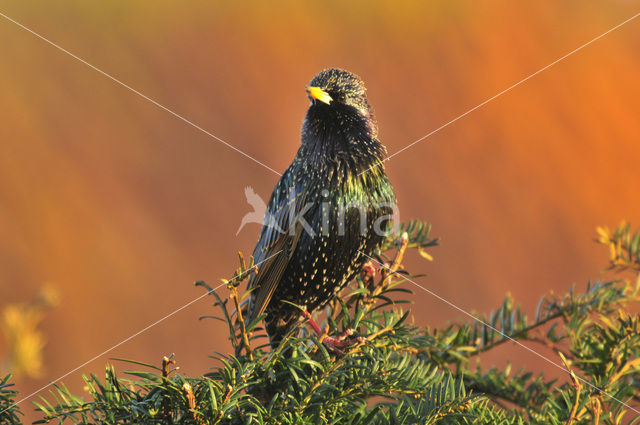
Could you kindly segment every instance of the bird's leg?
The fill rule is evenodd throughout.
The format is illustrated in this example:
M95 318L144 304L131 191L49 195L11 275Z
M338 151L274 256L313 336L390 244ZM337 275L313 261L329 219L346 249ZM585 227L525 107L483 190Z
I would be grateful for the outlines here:
M302 314L309 322L309 324L319 337L322 333L322 330L315 320L313 318L309 312L305 309L306 310L302 310Z
M327 336L322 337L323 331L307 310L303 310L302 314L309 322L309 324L316 333L321 339L322 344L329 348L342 354L341 348L358 343L364 342L366 338L363 337L349 338L355 332L354 329L348 329L341 334L335 337Z

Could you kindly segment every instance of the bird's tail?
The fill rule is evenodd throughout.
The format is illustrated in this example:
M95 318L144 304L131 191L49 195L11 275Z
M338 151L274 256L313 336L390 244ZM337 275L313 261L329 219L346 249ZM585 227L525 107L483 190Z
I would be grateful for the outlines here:
M275 318L273 318L268 315L265 319L265 329L268 336L272 351L275 351L283 340L288 337L290 333L294 331L299 321L300 315L299 311L292 311ZM244 346L241 341L235 350L235 356L238 357L241 353ZM245 325L249 325L249 317L245 317Z
M265 323L266 332L267 332L272 350L276 350L284 339L296 328L299 321L300 315L299 311L294 313L281 316L274 320L267 320L270 318L266 318Z

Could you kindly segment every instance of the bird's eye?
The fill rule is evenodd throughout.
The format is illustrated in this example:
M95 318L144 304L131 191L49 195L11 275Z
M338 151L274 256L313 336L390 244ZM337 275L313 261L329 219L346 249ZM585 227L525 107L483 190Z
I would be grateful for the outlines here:
M329 94L334 101L341 103L345 103L345 95L342 93L330 91Z

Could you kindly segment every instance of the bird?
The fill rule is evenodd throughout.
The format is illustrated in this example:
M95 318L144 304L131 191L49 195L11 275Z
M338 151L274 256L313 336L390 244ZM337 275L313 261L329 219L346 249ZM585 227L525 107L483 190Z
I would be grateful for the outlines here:
M366 95L366 88L361 78L351 72L336 68L328 68L318 73L305 89L310 102L302 125L300 146L290 165L279 179L268 202L264 222L252 256L258 269L248 280L247 289L251 291L245 318L247 326L264 314L265 329L272 349L276 349L284 338L300 321L302 307L307 314L323 307L357 274L386 237L396 205L396 197L384 167L385 148L379 140L377 123Z

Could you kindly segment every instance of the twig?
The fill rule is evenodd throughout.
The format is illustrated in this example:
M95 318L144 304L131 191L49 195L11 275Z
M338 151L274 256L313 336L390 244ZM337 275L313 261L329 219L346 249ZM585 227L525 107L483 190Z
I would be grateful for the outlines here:
M517 331L507 335L513 339L517 339L529 332L549 322L559 318L563 316L568 312L570 308L574 308L576 307L573 305L563 307L555 313L550 315L544 319L534 323L518 331ZM497 346L512 340L508 338L504 337L503 338L491 343L484 346L478 349L474 352L470 353L470 356L474 356L492 349ZM531 339L529 340L535 341L535 339Z
M187 408L192 414L194 421L196 421L197 417L195 409L196 409L196 403L194 394L192 386L187 382L185 382L182 387L183 393L187 401Z
M165 356L163 357L162 362L162 376L166 378L168 377L169 373L169 366L176 363L174 359L174 353L172 353L169 357Z
M229 288L231 292L230 297L233 301L236 309L237 315L236 319L240 327L240 331L241 341L248 355L250 360L253 361L253 355L249 343L249 338L248 334L246 330L246 324L245 324L240 305L239 300L238 294L236 286L232 286Z
M572 381L572 385L576 390L576 398L571 410L569 417L567 421L566 425L572 425L577 418L576 416L579 404L580 398L580 394L582 387L582 385L574 373L570 368L570 364L566 359L562 352L558 352L559 357L560 356L565 367L569 372Z
M227 287L230 291L230 295L229 298L233 300L236 312L236 321L240 329L240 340L250 360L254 360L253 354L250 347L249 338L249 334L247 333L246 326L243 316L237 288L239 283L245 279L233 279L229 281L223 280L227 285ZM235 274L238 278L250 275L252 273L247 273L246 263L242 252L238 252L238 256L240 261L240 270ZM251 267L251 272L255 272L255 267Z
M601 406L600 397L596 396L591 398L591 406L593 410L593 416L594 420L592 424L597 425L599 424L599 419L602 411Z
M174 355L173 353L169 356L164 356L162 360L162 375L164 379L168 378L170 365L174 364L176 363L174 359ZM168 398L162 401L162 409L164 413L164 417L168 420L171 416L172 412Z
M375 299L379 295L391 284L393 276L401 266L404 254L408 245L409 240L407 232L404 232L401 236L400 246L399 247L390 266L386 267L383 266L381 281L376 287L369 298L371 300Z

